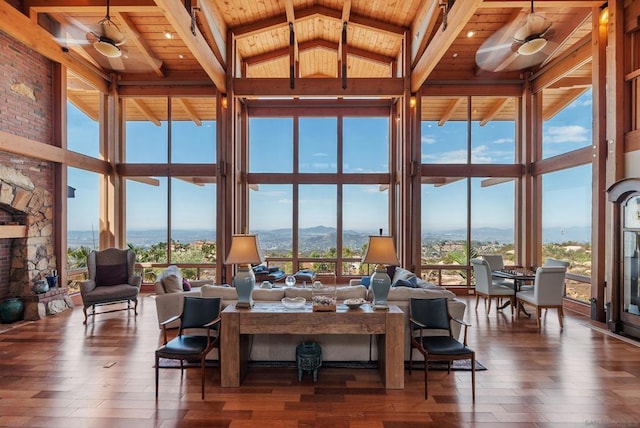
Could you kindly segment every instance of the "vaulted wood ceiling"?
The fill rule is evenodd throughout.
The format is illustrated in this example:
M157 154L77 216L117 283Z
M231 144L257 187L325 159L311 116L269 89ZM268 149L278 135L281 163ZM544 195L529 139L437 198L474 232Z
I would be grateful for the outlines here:
M513 44L513 34L526 20L532 6L529 0L456 0L449 9L436 0L261 0L193 0L191 10L178 0L111 0L109 16L126 37L121 58L109 59L98 53L89 41L91 32L106 14L106 0L23 0L20 18L15 16L6 2L0 4L3 17L0 29L21 40L28 36L61 50L49 56L73 63L74 74L69 81L69 100L92 117L97 116L97 96L86 83L89 72L122 85L138 82L181 85L212 84L221 92L227 92L227 52L233 52L238 68L235 77L258 78L289 78L293 66L296 79L339 78L344 57L348 79L402 77L404 57L410 57L412 92L423 85L480 84L488 82L497 86L495 96L477 101L485 115L493 120L513 119L513 103L505 101L498 82L522 82L524 71L535 72L561 58L589 50L584 46L590 44L592 21L591 15L603 2L583 0L566 1L538 0L534 5L536 14L544 16L551 24L551 31L545 35L550 41L544 61L526 69L509 70L511 62L519 60L508 46L508 56L496 59L498 47ZM548 116L590 87L590 63L587 57L567 72L566 77L545 90L544 113ZM163 119L165 114L148 99L128 104L127 117L131 120ZM181 119L204 120L215 117L215 105L209 102L181 104ZM441 100L445 107L423 109L423 120L439 120L455 98ZM488 49L490 58L479 66L476 56L478 49L487 49L486 40L496 44ZM454 120L464 113L454 109L448 113ZM412 51L404 55L405 45Z

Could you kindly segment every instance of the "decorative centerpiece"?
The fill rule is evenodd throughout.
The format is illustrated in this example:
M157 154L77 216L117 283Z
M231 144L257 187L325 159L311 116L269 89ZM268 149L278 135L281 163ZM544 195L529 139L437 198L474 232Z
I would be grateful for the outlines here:
M336 311L336 292L335 288L323 288L321 289L313 289L312 294L312 309L314 312L329 311Z

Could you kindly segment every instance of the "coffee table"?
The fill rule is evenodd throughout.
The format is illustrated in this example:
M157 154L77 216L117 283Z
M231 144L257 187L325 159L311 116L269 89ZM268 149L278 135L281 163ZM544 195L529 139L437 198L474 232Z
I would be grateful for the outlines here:
M368 303L355 310L349 309L340 304L335 312L312 312L311 303L300 309L286 309L281 303L257 303L251 308L236 308L233 304L228 306L222 311L221 352L220 359L222 387L239 387L248 369L250 334L353 334L376 335L378 342L378 367L384 384L387 389L404 389L404 320L402 310L395 305L390 305L387 311L374 310Z

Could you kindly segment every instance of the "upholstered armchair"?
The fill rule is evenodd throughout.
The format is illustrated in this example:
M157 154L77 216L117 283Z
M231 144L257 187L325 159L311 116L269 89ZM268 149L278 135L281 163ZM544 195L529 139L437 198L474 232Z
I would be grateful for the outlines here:
M141 277L134 274L135 253L129 249L108 248L104 250L94 250L88 255L87 264L89 279L80 283L80 290L83 303L84 321L85 325L89 315L96 316L95 306L126 302L127 308L101 312L105 313L120 310L128 310L132 309L137 316L137 300L142 281ZM130 307L133 300L134 308ZM90 307L92 312L87 312Z

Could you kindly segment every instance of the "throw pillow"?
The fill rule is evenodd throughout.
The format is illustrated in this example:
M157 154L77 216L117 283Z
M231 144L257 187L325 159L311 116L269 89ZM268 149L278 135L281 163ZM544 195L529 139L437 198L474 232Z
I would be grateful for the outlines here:
M162 283L164 287L166 293L175 293L183 291L183 281L177 276L172 274L166 276L162 279Z
M96 265L96 272L95 279L97 286L110 286L124 284L128 284L128 266L125 262L124 264L112 265Z
M405 287L416 288L416 283L413 282L409 280L399 279L394 284L393 282L392 287Z
M370 284L370 276L363 276L361 279L361 285L366 286L364 287L369 288Z
M183 291L191 291L192 287L189 281L185 279L183 279Z

